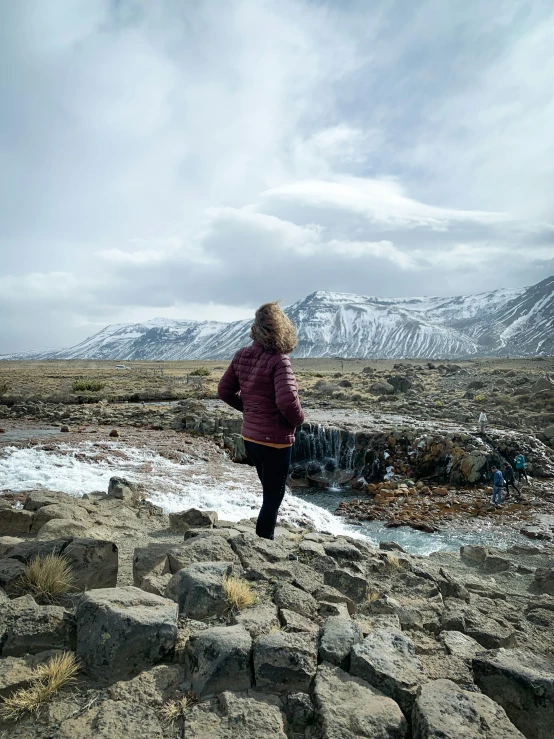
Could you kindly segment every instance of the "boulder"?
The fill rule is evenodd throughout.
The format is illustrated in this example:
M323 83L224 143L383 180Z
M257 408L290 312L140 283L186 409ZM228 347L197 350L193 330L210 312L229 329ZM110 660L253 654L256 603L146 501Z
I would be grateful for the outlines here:
M359 561L363 559L363 554L356 546L344 540L338 539L336 541L323 544L324 550L327 555L332 557L338 561Z
M487 696L464 690L450 680L440 679L428 683L422 686L421 692L414 705L412 720L413 739L491 739L495 737L505 739L525 739L524 735L513 725L502 708Z
M21 510L10 508L2 508L0 511L0 535L17 536L30 534L34 516L32 512L25 510Z
M487 554L483 564L485 572L490 573L497 573L506 571L511 569L512 565L511 561L507 558L499 555Z
M135 586L140 586L143 578L147 575L161 575L166 569L167 553L172 548L168 543L149 543L146 547L139 547L134 550L133 559L133 582Z
M254 642L254 670L256 686L261 689L266 689L273 692L307 692L317 669L317 644L315 637L305 634L280 632L260 636Z
M334 588L343 593L354 602L359 603L365 601L369 592L369 584L366 578L361 575L342 568L324 571L324 583Z
M63 556L68 559L74 579L73 587L80 591L113 587L117 586L118 566L118 547L112 542L94 539L73 539L63 551Z
M198 562L180 570L173 575L166 587L165 596L178 604L179 612L188 618L199 620L215 616L221 616L229 607L224 587L224 578L231 574L233 566L231 562Z
M79 500L69 494L57 491L41 490L30 491L27 495L24 505L24 510L31 511L37 511L44 506L55 504L64 504L73 505L78 504Z
M325 661L348 670L350 666L350 653L353 645L363 641L363 634L358 624L350 619L338 617L330 617L325 622L322 632L319 650L319 656L321 661Z
M370 393L377 396L384 395L392 395L395 391L394 387L390 383L386 382L379 381L372 384L369 389Z
M418 690L426 680L421 664L416 654L414 643L405 635L397 631L385 629L376 629L364 639L362 643L354 644L351 651L351 674L361 678L397 702L406 716L410 715Z
M350 615L354 615L357 609L356 605L353 601L338 590L328 585L322 585L312 592L313 597L321 604L337 604L344 605Z
M284 724L284 719L278 700L273 696L262 695L258 693L238 694L231 692L223 692L212 705L205 701L193 706L187 713L186 726L186 739L282 739L287 739Z
M303 632L315 635L319 635L319 625L308 618L294 611L283 609L279 609L279 616L282 627L289 633L298 632Z
M44 556L52 554L61 555L71 540L70 538L45 541L39 541L35 539L27 540L14 540L14 544L5 548L5 556L19 561L26 564L39 555Z
M3 642L2 656L21 656L27 654L36 654L50 650L61 650L73 647L75 642L75 626L74 619L64 607L51 605L44 606L38 605L29 594L12 600L2 606L0 613L0 646Z
M185 648L185 684L196 694L203 697L208 697L227 690L239 691L251 689L251 675L250 662L252 646L252 639L246 630L240 625L209 628L190 637Z
M232 616L234 623L243 626L253 638L279 629L280 624L277 613L277 607L272 604L263 604L252 607Z
M286 716L286 723L288 735L293 737L298 736L302 737L307 736L306 730L313 725L314 712L314 708L310 694L299 693L289 693L283 699L282 706Z
M251 533L243 533L239 536L235 537L231 540L231 546L238 557L244 569L257 568L261 568L267 563L279 563L284 561L288 561L288 556L289 552L283 547L280 541L260 538Z
M412 386L412 381L404 376L397 375L393 375L386 378L387 383L391 385L395 392L404 393L408 391Z
M139 587L146 592L152 593L160 596L165 597L166 587L173 576L169 573L162 575L147 574L142 580Z
M317 736L323 739L362 739L366 737L373 739L401 739L408 736L408 725L397 703L380 692L361 679L348 674L338 667L323 662L318 668L313 692L313 696L317 711Z
M281 609L286 609L295 612L312 619L316 618L318 611L318 605L316 600L308 593L286 582L277 583L274 596L274 603Z
M475 682L484 693L503 707L512 723L522 732L527 739L551 739L554 722L554 661L537 654L522 650L499 649L475 656L472 662Z
M0 559L0 587L9 592L13 592L17 587L17 583L25 571L25 565L17 560L13 559Z
M36 534L48 522L55 519L63 519L81 522L85 525L90 522L89 512L82 506L76 505L74 500L71 504L65 503L46 505L39 508L34 515L31 528L31 533Z
M192 528L205 528L210 529L214 527L218 520L218 515L216 511L202 510L192 508L185 511L178 512L169 514L169 520L170 530L177 532L185 532Z
M52 519L43 525L37 533L37 538L44 540L67 538L101 538L101 531L96 527L91 526L90 523L67 519Z
M88 592L82 596L77 608L77 656L82 662L87 672L94 678L111 679L134 674L150 664L155 664L170 654L174 648L177 632L178 607L171 601L131 586L127 587L100 589Z
M472 659L475 655L483 651L483 647L475 640L467 635L457 631L444 631L441 635L441 639L448 653L457 657L468 660Z
M108 487L108 497L123 501L127 505L133 507L137 507L144 496L137 485L123 478L113 476L110 480Z
M187 567L191 564L201 562L235 562L236 558L235 554L226 540L219 536L212 536L208 537L196 537L187 541L186 543L179 547L170 549L167 554L167 562L164 572L170 572L174 574L180 570Z
M549 595L554 596L554 568L538 568L535 572L535 582L540 592Z

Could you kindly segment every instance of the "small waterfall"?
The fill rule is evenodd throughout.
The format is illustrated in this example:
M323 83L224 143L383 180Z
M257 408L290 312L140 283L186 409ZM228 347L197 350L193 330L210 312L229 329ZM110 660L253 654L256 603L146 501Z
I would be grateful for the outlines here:
M293 464L305 465L311 462L317 462L327 471L360 469L364 463L364 450L356 448L356 438L354 434L346 430L333 427L326 427L316 424L306 424L298 431L292 457Z

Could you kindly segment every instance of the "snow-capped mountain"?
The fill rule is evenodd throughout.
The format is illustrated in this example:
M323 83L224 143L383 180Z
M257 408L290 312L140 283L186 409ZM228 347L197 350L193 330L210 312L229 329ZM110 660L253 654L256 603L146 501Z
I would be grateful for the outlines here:
M315 292L285 309L298 330L299 344L294 353L295 357L424 358L432 357L457 358L476 356L522 356L554 354L554 276L530 287L498 290L482 294L449 298L382 298L321 291ZM146 323L111 325L70 349L13 355L2 358L20 359L81 359L90 358L124 360L227 359L248 342L251 320L228 323L155 319Z

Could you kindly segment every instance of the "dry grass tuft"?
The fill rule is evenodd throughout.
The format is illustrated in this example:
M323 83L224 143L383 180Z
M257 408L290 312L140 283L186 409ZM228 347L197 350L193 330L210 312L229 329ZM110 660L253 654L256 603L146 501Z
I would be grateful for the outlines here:
M106 385L103 381L95 380L78 379L73 382L73 392L98 392L104 389Z
M171 724L180 719L185 719L185 712L189 704L189 699L185 696L181 697L181 698L170 700L164 704L159 713L162 720L166 724Z
M32 674L29 687L20 689L8 697L3 698L0 707L0 716L4 719L16 721L26 714L38 714L40 710L61 688L74 682L79 668L73 653L67 652L52 658L46 663L36 668Z
M386 563L385 567L389 572L396 571L400 568L400 562L397 556L388 554L386 558Z
M251 585L245 580L236 576L229 576L224 579L224 588L227 600L232 610L236 611L240 611L255 604L256 600L256 596L252 589Z
M367 595L366 598L367 602L370 604L374 603L376 601L380 598L380 595L379 591L375 590L370 590Z
M25 591L29 592L39 600L51 600L68 592L74 584L74 578L69 560L65 557L53 553L43 556L39 555L29 562L18 583L19 587Z

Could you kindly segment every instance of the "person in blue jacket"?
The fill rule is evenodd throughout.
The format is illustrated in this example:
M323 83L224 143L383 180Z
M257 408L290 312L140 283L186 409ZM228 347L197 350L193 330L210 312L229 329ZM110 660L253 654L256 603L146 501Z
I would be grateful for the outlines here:
M495 505L500 505L502 502L502 492L504 484L503 476L501 470L497 469L496 466L492 466L493 480L493 493L491 502Z
M526 470L526 465L524 456L520 451L516 456L514 460L516 470L518 474L518 482L522 482L521 481L524 476L527 483L529 481Z

